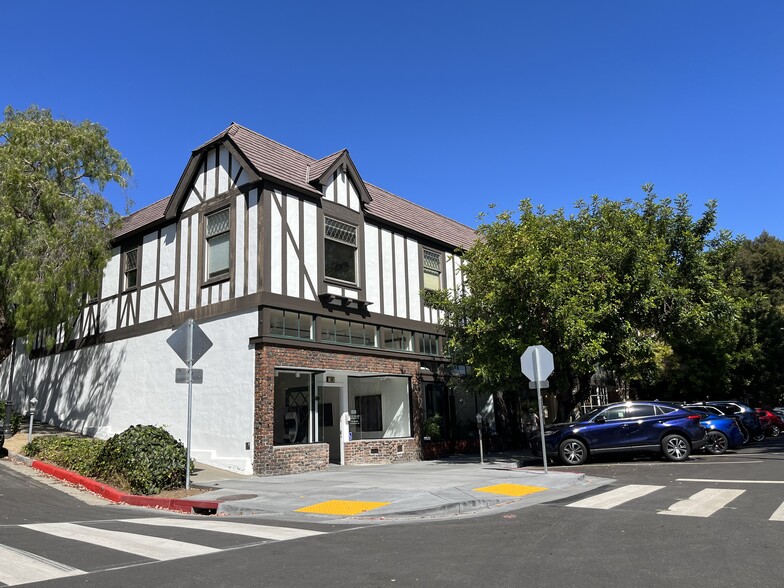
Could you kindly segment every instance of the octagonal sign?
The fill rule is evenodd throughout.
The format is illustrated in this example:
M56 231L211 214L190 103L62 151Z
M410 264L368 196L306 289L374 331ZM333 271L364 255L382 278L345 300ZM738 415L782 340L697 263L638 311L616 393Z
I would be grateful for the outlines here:
M521 356L521 372L532 381L545 381L554 370L553 354L542 345L534 345L527 348Z

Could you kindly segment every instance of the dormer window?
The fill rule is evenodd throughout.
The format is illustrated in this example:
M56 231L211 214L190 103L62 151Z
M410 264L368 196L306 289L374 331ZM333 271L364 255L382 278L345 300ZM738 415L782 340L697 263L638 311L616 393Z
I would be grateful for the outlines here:
M227 207L206 216L206 228L205 232L206 240L206 276L208 280L220 277L229 273L230 261L230 209Z
M357 284L356 260L357 256L357 227L325 216L324 235L324 274L326 278L337 280L352 284Z

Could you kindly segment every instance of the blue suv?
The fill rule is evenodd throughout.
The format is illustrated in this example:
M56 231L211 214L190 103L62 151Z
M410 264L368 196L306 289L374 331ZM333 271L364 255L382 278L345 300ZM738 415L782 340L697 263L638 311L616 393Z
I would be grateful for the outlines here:
M701 415L673 404L655 401L630 401L600 407L571 423L559 423L546 426L544 432L547 455L559 458L564 464L574 466L583 464L590 455L613 452L646 452L662 454L670 461L685 461L693 451L702 448L706 443L706 430L700 423ZM532 441L534 453L541 455L541 442L537 435Z

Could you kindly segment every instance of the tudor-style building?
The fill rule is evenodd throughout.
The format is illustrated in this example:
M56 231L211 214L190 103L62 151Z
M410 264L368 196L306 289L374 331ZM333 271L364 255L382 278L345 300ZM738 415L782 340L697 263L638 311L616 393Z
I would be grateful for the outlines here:
M174 381L175 368L183 366L166 341L174 329L192 316L214 344L196 366L204 370L204 383L194 387L191 454L198 460L238 471L266 475L322 469L330 462L348 464L421 459L424 420L436 414L452 422L474 418L477 410L492 413L492 400L461 407L450 401L444 378L449 367L439 330L439 313L423 303L423 289L462 289L460 251L470 247L476 235L472 229L364 182L346 150L316 160L235 124L194 151L172 195L128 216L117 235L99 294L90 300L69 336L60 331L56 350L45 350L43 333L28 356L21 341L17 348L12 399L19 410L30 397L38 398L37 418L87 434L106 437L137 423L160 424L184 440L186 428L186 387ZM8 360L2 372L7 383Z

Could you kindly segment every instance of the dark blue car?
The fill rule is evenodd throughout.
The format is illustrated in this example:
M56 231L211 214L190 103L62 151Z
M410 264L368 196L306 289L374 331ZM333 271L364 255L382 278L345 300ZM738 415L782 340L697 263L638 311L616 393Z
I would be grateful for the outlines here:
M699 414L670 403L654 401L630 401L600 407L573 422L553 424L545 427L545 440L547 455L559 458L564 464L575 466L584 463L590 455L613 452L646 452L662 454L670 461L685 461L693 451L702 448L706 443L706 430L701 424ZM538 436L531 441L535 452L541 456L541 444Z

